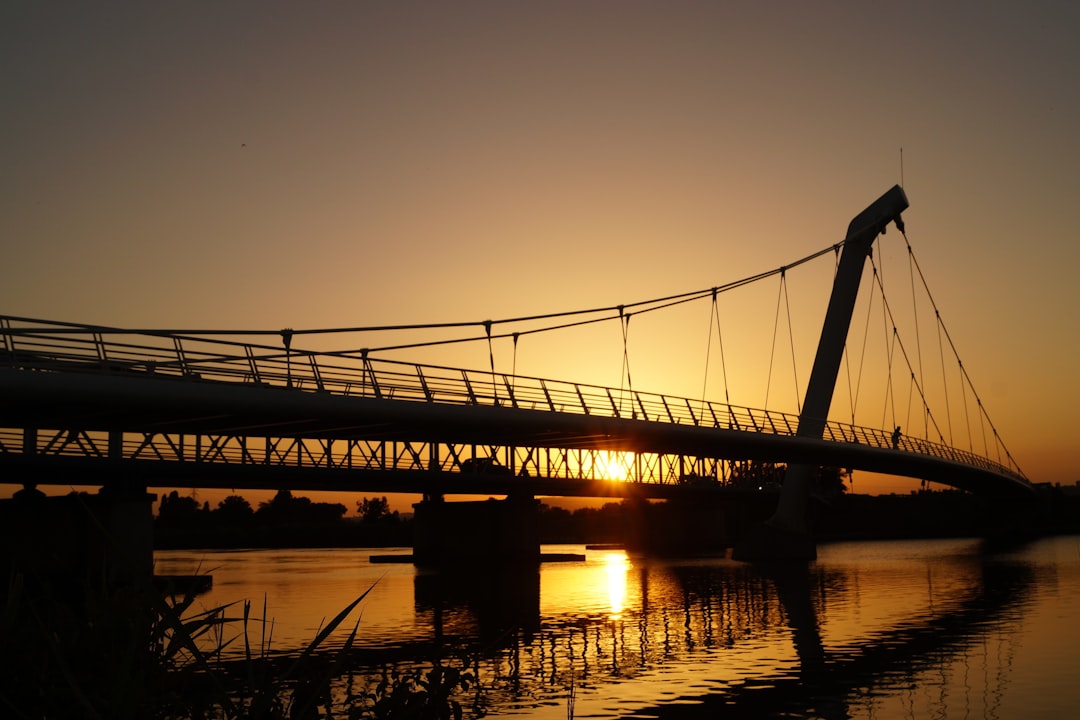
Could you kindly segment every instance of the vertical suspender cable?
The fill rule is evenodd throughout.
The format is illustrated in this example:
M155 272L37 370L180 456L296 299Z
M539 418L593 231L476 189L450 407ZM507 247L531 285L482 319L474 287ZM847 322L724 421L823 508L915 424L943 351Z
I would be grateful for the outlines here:
M724 390L725 402L728 406L730 413L730 401L728 377L726 371L726 362L718 307L717 302L717 293L715 287L713 290L713 303L716 308L716 327L721 357L722 372L722 376L724 384Z
M974 452L973 440L971 430L970 416L968 409L966 396L967 392L967 385L964 379L965 372L961 360L957 357L958 366L962 376L961 381L961 387L964 410L964 417L969 446L969 451Z
M916 349L918 368L918 382L924 386L926 381L923 367L918 309L914 277L914 264L912 248L905 235L903 235L908 253L910 283L912 299L913 314L916 337ZM922 417L924 424L924 437L929 439L929 423L928 416L929 408L924 400Z
M883 407L882 427L887 427L885 420L890 408L892 412L892 422L889 426L896 427L896 409L894 392L892 363L895 352L895 347L898 333L896 327L889 322L889 310L883 283L883 266L881 272L874 264L874 277L882 297L883 320L886 348L887 372L886 389ZM872 254L870 260L873 265L874 262ZM888 332L891 326L892 332Z
M623 352L623 372L620 378L620 414L621 414L623 401L622 384L623 374L625 375L626 384L631 396L631 416L636 418L636 405L633 400L632 378L631 377L628 354L628 330L631 314L624 312L624 306L620 305L618 308L620 316L620 324L622 328Z
M782 272L782 283L789 333L789 339L793 369L793 376L795 388L795 394L797 411L801 414L801 405L800 392L797 373L797 368L793 334L792 320L790 310L789 298L786 281Z
M981 398L980 399L977 394L975 395L979 410L980 427L983 441L984 452L984 457L989 457L990 454L988 444L986 437L986 430L985 426L986 422L986 412L982 405Z
M493 398L494 403L497 407L499 403L498 392L496 382L494 363L491 331L492 325L492 320L487 320L483 323L486 332L489 351L489 357Z
M917 260L912 254L915 268L918 272L924 288L938 317L939 332L943 332L959 365L961 376L961 386L963 391L965 419L969 441L969 449L974 452L973 443L966 399L966 391L969 386L980 410L980 422L983 427L983 435L984 447L987 457L990 453L985 435L985 424L989 424L997 445L996 449L999 454L1003 451L1016 472L1021 473L1007 448L1004 447L996 428L986 412L970 378L959 357L958 352L947 329L940 319L940 314Z
M953 431L951 421L951 407L948 389L948 384L942 339L942 324L939 311L935 308L935 316L937 328L937 334L939 346L939 357L941 364L942 375L948 433L948 443L951 447L953 443Z
M778 296L774 321L774 329L770 351L770 357L766 387L765 398L763 409L768 410L768 402L771 386L771 379L775 354L775 350L776 338L778 330L779 316L785 281L786 268L781 268L780 279L781 283L778 292Z
M852 387L850 360L847 340L845 339L843 351L843 360L848 387L849 408L851 412L851 424L854 425L855 419L855 396ZM838 244L834 249L834 273L833 280L834 284L839 267L840 247Z
M909 392L907 402L907 411L905 421L905 427L911 427L911 418L910 420L913 404L912 399L916 386L916 376L914 372L910 372Z
M724 351L721 326L718 307L718 289L714 287L712 293L712 306L710 315L708 339L706 354L705 379L703 383L702 402L703 408L706 401L706 392L711 351L711 338L714 325L715 326L720 354L725 404L728 408L729 420L731 412L729 388L726 370L726 361Z
M290 328L284 328L280 333L286 352L287 384L287 387L292 388L291 367L291 342L293 334L293 330Z
M713 287L712 302L710 311L709 326L707 334L707 343L705 357L705 362L701 403L702 412L704 415L704 410L706 399L708 378L710 362L712 330L717 310L716 303L716 288Z
M516 359L519 337L519 332L515 332L512 334L513 348L512 373L512 384L511 386L512 390L516 390Z
M861 380L862 374L865 368L865 358L867 350L870 331L870 327L873 309L874 290L876 289L877 267L872 267L875 284L869 294L862 346L855 386L853 395L851 399L852 417L852 424L855 425L855 416L857 405L861 392Z

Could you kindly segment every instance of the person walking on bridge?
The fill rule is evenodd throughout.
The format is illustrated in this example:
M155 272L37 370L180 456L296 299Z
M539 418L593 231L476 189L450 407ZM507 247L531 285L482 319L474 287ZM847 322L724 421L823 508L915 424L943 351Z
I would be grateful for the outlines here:
M901 427L897 426L894 430L892 434L892 443L893 449L898 449L899 442L901 438Z

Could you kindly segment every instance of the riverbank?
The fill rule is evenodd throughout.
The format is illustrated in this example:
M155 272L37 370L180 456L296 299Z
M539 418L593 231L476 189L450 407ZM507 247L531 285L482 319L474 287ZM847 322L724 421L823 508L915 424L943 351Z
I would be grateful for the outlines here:
M962 492L940 491L893 495L840 495L828 501L816 501L813 508L814 535L821 542L856 540L912 539L962 537L996 537L1004 531L1035 535L1080 533L1080 497L1052 492L1032 505L1004 504ZM366 522L359 518L339 518L331 521L258 523L249 518L243 522L214 522L209 514L183 523L157 521L154 530L154 544L157 549L313 548L326 547L377 548L411 546L413 529L410 516ZM584 508L573 511L542 505L540 512L541 543L550 544L623 544L629 539L624 535L628 524L623 503L610 503L600 508Z

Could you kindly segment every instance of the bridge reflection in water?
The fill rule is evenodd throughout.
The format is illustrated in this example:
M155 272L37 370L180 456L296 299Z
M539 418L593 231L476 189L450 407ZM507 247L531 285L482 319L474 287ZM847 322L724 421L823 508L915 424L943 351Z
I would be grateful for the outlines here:
M892 684L897 674L910 677L924 670L946 668L955 657L990 639L989 623L1020 608L1030 570L968 558L942 573L924 566L920 576L892 588L862 571L777 567L763 571L734 564L711 562L670 564L644 562L628 569L626 594L634 598L624 608L613 602L611 613L546 620L537 636L518 635L493 660L490 692L511 707L540 706L574 684L576 711L582 717L632 714L647 717L701 718L735 714L748 717L850 717L853 704L870 701L880 683ZM983 668L975 677L999 676L999 668ZM620 690L590 691L611 683L624 687ZM864 621L882 612L881 624Z
M532 718L565 718L572 687L576 717L824 717L847 717L885 710L889 703L932 704L928 712L944 712L940 704L959 703L973 717L994 716L1009 674L1015 634L1038 580L1038 567L982 555L974 541L879 543L824 548L825 561L799 570L776 570L720 560L666 561L591 550L585 563L550 564L521 572L431 572L399 566L386 578L385 597L365 609L349 675L339 686L340 697L378 679L381 674L425 667L436 657L453 664L467 657L480 682L477 699L492 716L514 712ZM380 620L381 613L404 612L409 591L413 595L410 621ZM317 576L307 575L306 595L323 598ZM881 553L875 557L860 556L866 547ZM276 634L288 632L279 616Z

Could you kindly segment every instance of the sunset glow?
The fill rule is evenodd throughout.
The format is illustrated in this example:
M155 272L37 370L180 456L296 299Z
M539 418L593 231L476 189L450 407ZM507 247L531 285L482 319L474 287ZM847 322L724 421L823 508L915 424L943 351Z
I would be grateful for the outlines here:
M0 193L0 232L8 250L0 269L0 311L12 315L131 328L266 330L471 321L626 304L624 320L466 344L384 352L384 356L760 406L795 409L809 376L833 270L831 261L709 301L641 315L631 305L639 300L718 285L776 268L840 241L851 218L888 187L901 182L911 201L906 231L964 364L1001 436L1033 480L1073 484L1075 435L1065 417L1080 401L1080 383L1073 382L1077 334L1062 331L1062 311L1080 303L1070 272L1080 261L1071 209L1078 184L1077 11L1068 3L1002 5L983 12L960 6L804 9L713 3L546 3L282 5L247 3L124 4L106 11L21 4L0 23L7 110L1 121L8 192ZM940 428L926 428L905 367L889 367L890 349L880 302L868 310L864 287L850 342L851 377L839 378L833 410L843 418L858 387L857 422L948 434L964 448L966 419L936 410ZM913 307L908 252L899 233L889 231L874 253L897 315ZM930 321L904 340L913 364L926 366L928 390L957 389L958 364L940 365L936 326ZM382 347L428 339L357 333L324 341L335 350ZM605 460L604 474L621 480L623 463ZM1024 238L1044 238L1037 255Z
M276 2L261 0L7 0L0 11L0 570L3 644L2 717L227 717L238 713L352 717L413 711L461 720L639 717L1069 718L1080 704L1080 434L1075 416L1080 406L1080 0L816 3L703 0L447 0Z

